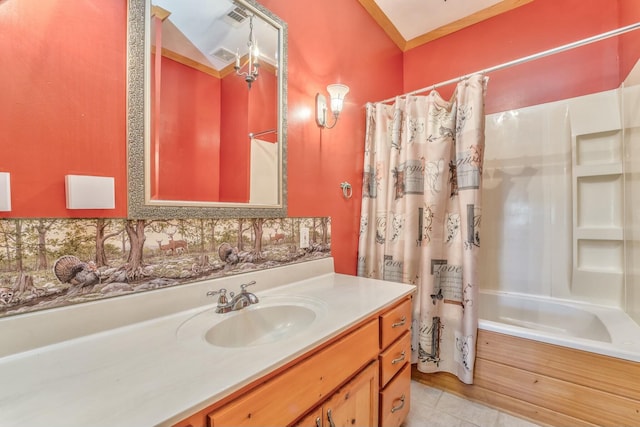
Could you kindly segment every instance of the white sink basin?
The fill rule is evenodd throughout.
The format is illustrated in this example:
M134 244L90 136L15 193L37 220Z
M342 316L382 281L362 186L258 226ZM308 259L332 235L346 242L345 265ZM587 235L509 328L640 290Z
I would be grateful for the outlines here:
M206 332L205 339L211 344L223 347L239 347L259 345L283 339L307 328L316 318L316 312L308 307L297 305L267 306L261 307L257 304L253 310L242 310L237 312L232 316L218 323Z
M215 308L211 308L199 313L186 321L178 328L177 333L178 340L186 340L201 339L211 345L219 347L235 348L264 345L292 337L305 330L325 314L326 308L322 301L302 297L275 296L262 298L259 303L240 310L224 314L215 313Z

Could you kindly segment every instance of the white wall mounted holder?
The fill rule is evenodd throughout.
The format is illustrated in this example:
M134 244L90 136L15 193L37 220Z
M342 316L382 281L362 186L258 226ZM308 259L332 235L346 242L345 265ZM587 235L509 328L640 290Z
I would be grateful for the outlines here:
M0 172L0 211L5 212L11 211L11 198L10 173L6 172Z
M84 175L65 175L66 197L66 205L67 209L115 209L115 179L112 177L88 176Z

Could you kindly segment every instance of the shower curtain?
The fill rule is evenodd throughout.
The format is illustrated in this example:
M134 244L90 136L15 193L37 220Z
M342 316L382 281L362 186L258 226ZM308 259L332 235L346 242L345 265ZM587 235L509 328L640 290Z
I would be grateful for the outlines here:
M413 306L412 333L412 361L421 372L445 371L452 373L465 383L472 384L477 330L477 265L481 211L481 186L484 145L484 96L488 77L474 75L458 83L451 100L445 102L434 89L428 96L398 97L393 105L367 104L363 190L357 275L414 284L418 287Z

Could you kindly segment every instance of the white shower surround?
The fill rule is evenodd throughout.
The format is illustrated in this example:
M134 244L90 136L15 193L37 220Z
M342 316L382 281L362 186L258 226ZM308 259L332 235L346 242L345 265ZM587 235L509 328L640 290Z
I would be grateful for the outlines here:
M516 293L540 297L577 301L625 310L637 323L640 318L640 268L634 265L640 250L640 125L640 73L637 66L621 88L594 94L488 115L486 119L486 142L484 172L482 242L480 275L483 291Z
M570 130L567 101L561 101L487 115L485 129L486 141L483 177L483 218L481 240L480 270L482 289L516 292L536 295L570 297L571 259L571 197L571 171Z

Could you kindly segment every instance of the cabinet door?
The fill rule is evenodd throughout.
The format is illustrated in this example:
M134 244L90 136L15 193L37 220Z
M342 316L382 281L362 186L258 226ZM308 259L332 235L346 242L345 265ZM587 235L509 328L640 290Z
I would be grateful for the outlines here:
M374 427L378 425L378 392L379 388L378 371L378 362L373 362L352 380L335 393L324 406L325 420L325 426L334 427L351 427L355 426L364 427Z

